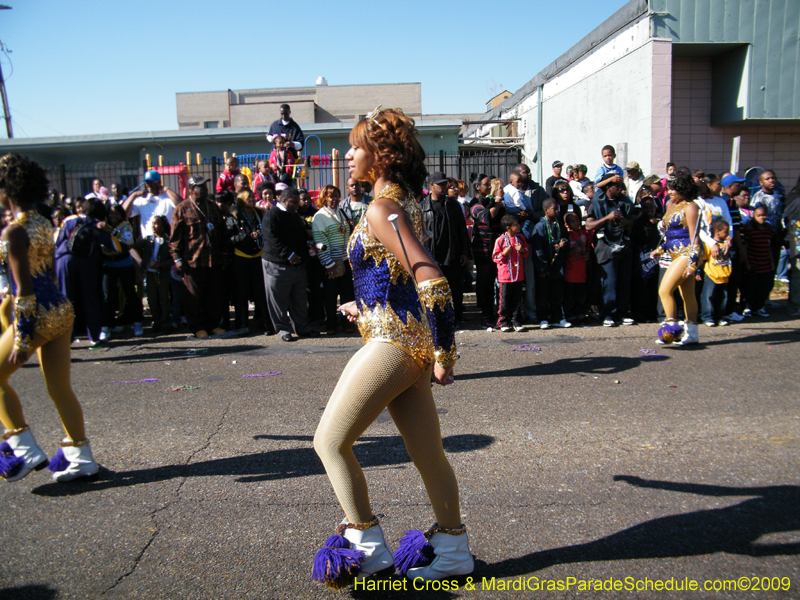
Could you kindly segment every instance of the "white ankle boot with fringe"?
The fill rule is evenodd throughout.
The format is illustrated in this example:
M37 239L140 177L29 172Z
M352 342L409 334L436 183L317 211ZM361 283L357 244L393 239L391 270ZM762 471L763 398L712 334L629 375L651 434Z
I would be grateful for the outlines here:
M394 562L392 553L388 549L378 518L374 517L370 522L358 524L343 522L337 529L336 534L328 538L315 556L311 578L334 589L339 589L348 585L357 577L365 577L379 573L388 575L394 572Z
M695 344L699 343L699 335L698 324L686 321L684 327L684 332L681 340L675 343L675 345L683 346Z
M439 580L467 575L474 571L474 560L471 554L465 526L455 529L446 529L435 525L425 534L418 530L408 531L400 543L394 557L398 571L407 578L413 580L418 578L428 581Z
M342 535L350 542L352 548L364 552L364 557L359 574L361 576L368 576L392 568L394 564L393 555L386 544L380 523L370 528L361 530L350 528L346 529Z
M40 470L48 466L48 457L36 442L28 426L12 431L7 430L2 437L4 441L0 445L0 475L8 481L12 482L21 480L34 470Z
M74 441L64 437L57 453L53 458L48 468L53 472L52 479L58 482L67 482L82 477L89 477L99 472L99 467L93 456L89 440Z

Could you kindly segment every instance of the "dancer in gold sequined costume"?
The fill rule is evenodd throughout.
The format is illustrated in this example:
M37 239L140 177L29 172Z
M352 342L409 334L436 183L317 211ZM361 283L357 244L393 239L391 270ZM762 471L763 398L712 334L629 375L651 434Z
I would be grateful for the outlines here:
M96 473L98 469L85 434L82 409L70 385L70 345L74 312L69 300L61 294L54 282L52 224L37 213L34 207L36 202L46 197L48 190L45 172L39 165L22 156L9 154L0 158L0 205L12 214L12 221L3 231L0 241L0 258L9 276L8 302L13 302L14 325L6 330L0 339L0 420L6 429L0 449L0 475L9 481L20 480L33 470L49 467L56 481L66 481ZM58 411L67 436L51 462L35 441L25 419L19 397L9 383L10 376L26 362L33 352L37 352L47 389Z
M440 428L431 389L431 380L444 386L453 382L453 367L456 359L452 297L445 278L422 244L422 215L416 199L425 180L424 152L416 137L415 123L396 108L375 112L359 122L350 134L351 148L346 156L352 178L371 183L376 195L349 240L348 253L353 272L356 301L341 308L358 326L366 345L349 361L326 407L314 439L314 447L322 461L347 518L316 556L312 577L333 587L345 586L348 576L398 570L410 578L439 579L471 573L474 566L460 513L458 483L443 450ZM409 532L414 540L403 540L395 557L387 547L377 519L373 515L364 474L353 453L352 445L386 407L403 438L410 456L420 473L438 522L426 534ZM406 551L417 541L428 560L414 564ZM393 230L391 217L397 221L399 231ZM410 552L421 557L423 552Z

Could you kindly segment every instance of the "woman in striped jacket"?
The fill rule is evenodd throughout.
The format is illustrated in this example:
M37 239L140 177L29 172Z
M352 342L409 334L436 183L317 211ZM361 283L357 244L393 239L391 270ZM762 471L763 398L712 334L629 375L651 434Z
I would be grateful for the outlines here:
M327 335L335 335L337 327L337 306L354 300L352 272L347 258L346 247L351 231L346 219L338 207L341 199L341 191L333 185L327 185L321 191L317 200L318 212L313 216L312 231L317 250L317 255L326 272L326 277L323 281ZM342 318L345 333L350 333L354 330L351 324Z

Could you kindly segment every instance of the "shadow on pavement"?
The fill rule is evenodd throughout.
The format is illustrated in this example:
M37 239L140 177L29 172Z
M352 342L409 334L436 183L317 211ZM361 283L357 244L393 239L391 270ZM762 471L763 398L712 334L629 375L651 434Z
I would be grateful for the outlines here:
M27 585L25 586L6 588L0 588L0 598L7 600L53 600L59 596L59 591L46 585Z
M103 468L97 476L83 481L78 480L67 484L46 484L33 489L34 494L52 497L70 496L108 489L163 481L178 478L238 475L237 482L257 482L325 474L324 468L312 447L277 450L266 452L180 465L169 465L153 468L129 471L116 472ZM400 436L362 438L352 449L362 467L380 467L406 464L411 462ZM490 436L465 434L445 437L443 441L445 450L451 452L467 452L489 446L495 439ZM312 441L312 436L256 436L257 439Z
M800 487L789 485L745 488L645 480L632 476L620 475L614 477L614 481L624 481L633 486L716 497L737 496L756 496L732 506L663 517L642 523L592 542L537 552L491 564L479 561L473 577L504 578L525 575L554 565L603 561L681 557L723 553L753 556L800 555L800 543L755 543L763 535L800 530Z
M539 362L521 367L473 373L457 374L456 381L501 377L520 377L542 375L585 374L589 375L596 374L614 374L635 368L643 362L640 357L604 356L565 358L550 362Z
M91 362L117 362L123 364L133 364L166 361L177 361L217 355L240 353L259 350L263 347L259 345L214 346L204 345L201 340L195 345L190 345L179 347L168 347L143 345L136 347L137 352L112 353L104 351L105 347L95 351L86 349L87 354L82 353L76 356L75 350L72 353L72 363ZM114 348L110 344L108 349ZM120 348L121 352L126 348Z

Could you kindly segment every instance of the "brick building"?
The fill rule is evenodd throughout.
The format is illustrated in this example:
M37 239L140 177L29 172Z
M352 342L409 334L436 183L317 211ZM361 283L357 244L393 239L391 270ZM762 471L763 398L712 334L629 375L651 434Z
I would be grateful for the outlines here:
M589 165L590 176L601 162L600 151L604 144L616 145L619 165L635 159L646 173L664 173L666 161L719 173L735 168L741 174L752 165L773 169L790 188L800 173L800 36L800 3L796 0L632 0L497 107L485 113L482 119L493 123L472 126L465 134L465 143L483 144L499 134L497 120L518 126L519 146L541 180L550 175L549 165L557 159L569 164L579 162Z

